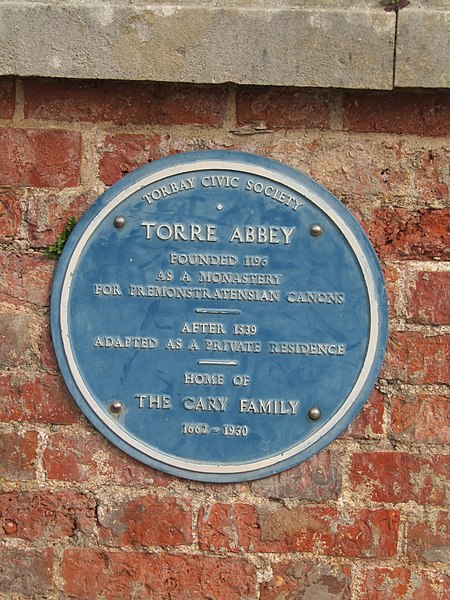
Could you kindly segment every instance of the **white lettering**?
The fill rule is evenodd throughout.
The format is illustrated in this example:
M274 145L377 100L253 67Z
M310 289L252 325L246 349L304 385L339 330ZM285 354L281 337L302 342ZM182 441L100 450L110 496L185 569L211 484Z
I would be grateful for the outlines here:
M171 399L171 395L145 394L138 394L134 396L138 401L138 406L141 410L144 406L150 409L158 409L167 410L172 408Z
M303 205L303 202L297 197L280 189L273 185L266 185L266 183L261 181L255 181L248 179L245 185L245 190L258 194L262 194L264 197L272 199L290 208L295 211L301 206Z
M228 401L228 397L187 397L182 400L183 407L187 410L191 411L216 412L224 412L226 409Z
M181 333L189 333L212 334L225 334L226 332L222 323L212 322L193 322L191 323L185 322L181 329Z
M201 179L201 185L206 188L213 187L238 188L239 183L239 177L223 176L206 176Z
M229 242L267 244L282 244L287 245L291 243L291 238L295 230L295 227L262 226L245 226L241 228L240 226L235 226L229 238Z
M291 416L297 414L297 409L300 403L299 401L295 400L291 401L271 399L266 400L262 399L254 399L240 398L239 412L249 414L262 414L285 415L289 415Z
M269 353L276 354L324 355L333 356L344 356L346 347L345 344L323 343L308 343L286 342L268 342L268 349Z
M163 241L171 240L180 241L216 242L216 226L211 224L192 224L186 225L178 223L171 224L161 223L142 222L141 226L145 228L146 240L152 239L153 232L157 238Z
M224 375L215 373L184 373L184 383L190 385L224 385Z
M191 178L187 178L173 181L154 189L150 192L143 195L141 199L145 200L148 204L152 204L153 201L157 201L168 196L184 191L189 190L194 188L195 181L195 177Z

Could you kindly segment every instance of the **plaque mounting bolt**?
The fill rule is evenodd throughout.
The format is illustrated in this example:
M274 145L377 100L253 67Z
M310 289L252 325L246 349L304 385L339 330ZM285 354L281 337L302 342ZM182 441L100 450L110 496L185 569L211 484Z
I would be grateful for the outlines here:
M118 401L115 401L111 403L109 407L110 412L115 415L119 415L121 412L123 408L123 407L122 403Z
M318 420L321 416L321 411L318 407L314 406L316 407L311 407L308 412L308 417L312 420Z
M313 224L310 228L310 234L315 237L317 237L323 234L323 229L321 225L317 224Z
M126 219L122 216L117 216L114 220L114 226L119 229L124 227L126 223Z

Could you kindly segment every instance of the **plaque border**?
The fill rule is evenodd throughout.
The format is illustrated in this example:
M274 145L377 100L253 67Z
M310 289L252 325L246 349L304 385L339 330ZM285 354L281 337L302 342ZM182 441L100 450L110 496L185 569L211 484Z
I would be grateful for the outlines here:
M159 160L138 169L117 182L96 200L74 229L61 255L55 275L51 301L51 315L52 335L59 366L70 391L82 411L101 432L117 446L138 460L171 474L203 481L220 482L234 482L260 478L286 469L305 460L328 444L354 419L373 388L383 359L387 336L387 314L386 297L381 269L374 251L358 222L331 192L304 174L276 161L256 155L232 151L215 151L211 150L180 154ZM91 395L78 371L69 336L69 302L72 278L84 248L99 225L127 198L147 186L166 178L209 169L234 171L267 178L291 189L305 197L324 213L338 228L353 251L363 275L370 306L370 324L367 348L362 368L352 389L339 410L314 433L287 450L261 460L223 465L199 462L175 457L152 448L136 439L119 426L116 420L105 412Z

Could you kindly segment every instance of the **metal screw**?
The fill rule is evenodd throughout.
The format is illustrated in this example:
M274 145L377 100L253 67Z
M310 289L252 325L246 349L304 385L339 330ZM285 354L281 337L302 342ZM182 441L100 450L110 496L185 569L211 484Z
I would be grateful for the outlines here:
M315 237L317 237L323 234L323 228L318 224L313 224L310 228L310 234Z
M115 401L111 403L109 407L110 412L114 414L115 415L119 415L122 410L123 407L121 402L117 401Z
M321 410L317 407L311 407L308 412L308 415L311 420L318 420L321 416Z
M117 216L114 220L114 226L119 229L124 227L126 223L126 219L122 216Z

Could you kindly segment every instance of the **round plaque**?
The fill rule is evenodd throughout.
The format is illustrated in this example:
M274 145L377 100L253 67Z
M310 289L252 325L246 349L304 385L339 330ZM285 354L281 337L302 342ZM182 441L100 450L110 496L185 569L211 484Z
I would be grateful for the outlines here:
M84 215L69 238L57 268L52 295L52 333L58 361L67 384L80 409L109 440L135 458L171 474L203 481L231 482L259 478L287 469L312 455L332 441L356 415L374 385L383 357L387 332L387 311L382 275L372 247L355 219L332 194L303 174L277 162L249 154L224 151L209 151L176 155L142 167L112 186Z

